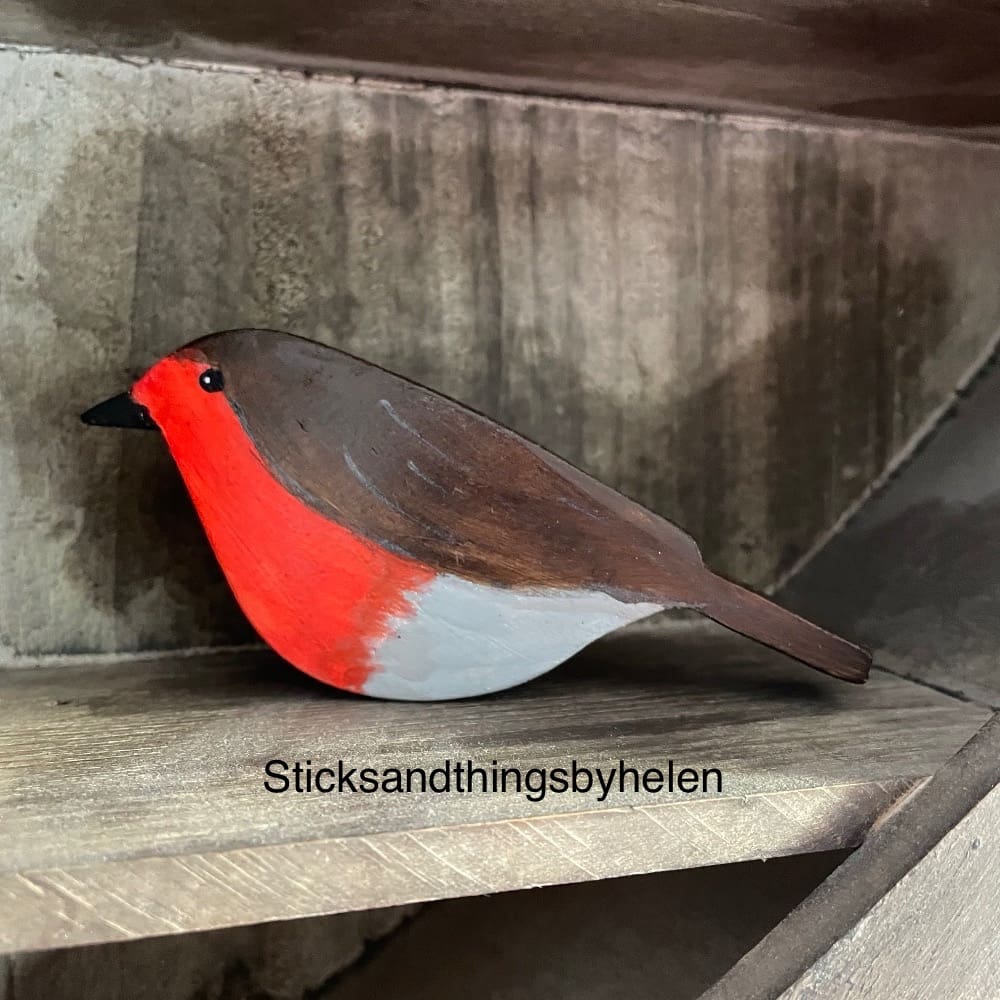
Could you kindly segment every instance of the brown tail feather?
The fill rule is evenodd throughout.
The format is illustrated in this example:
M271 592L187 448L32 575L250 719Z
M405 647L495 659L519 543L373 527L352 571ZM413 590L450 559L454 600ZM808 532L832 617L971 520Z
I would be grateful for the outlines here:
M762 596L721 577L712 575L707 582L698 608L703 614L732 630L788 655L828 675L854 683L865 683L873 659L870 652L811 623Z

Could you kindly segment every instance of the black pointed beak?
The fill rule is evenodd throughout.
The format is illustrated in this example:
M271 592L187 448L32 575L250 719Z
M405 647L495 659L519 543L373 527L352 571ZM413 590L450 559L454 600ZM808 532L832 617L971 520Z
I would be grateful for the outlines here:
M129 393L122 393L92 407L81 415L81 420L87 425L123 428L156 430L157 426L149 414L147 408L133 401Z

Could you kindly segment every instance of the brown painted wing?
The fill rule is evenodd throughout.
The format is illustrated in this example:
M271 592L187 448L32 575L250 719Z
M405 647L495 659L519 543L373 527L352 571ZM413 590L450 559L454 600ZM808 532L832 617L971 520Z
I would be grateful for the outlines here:
M452 400L339 351L289 335L268 331L232 331L210 336L190 345L224 373L226 395L271 471L291 491L321 514L393 551L414 558L435 570L492 585L597 590L625 601L694 606L717 621L836 677L863 682L872 660L867 652L747 590L706 570L695 542L683 531L529 441Z
M700 575L701 559L695 542L684 532L534 444L456 402L352 356L303 339L268 331L233 331L205 338L193 345L224 372L226 395L273 473L292 491L322 514L393 551L415 558L437 571L492 584L598 589L628 600L687 600L691 594L690 577Z

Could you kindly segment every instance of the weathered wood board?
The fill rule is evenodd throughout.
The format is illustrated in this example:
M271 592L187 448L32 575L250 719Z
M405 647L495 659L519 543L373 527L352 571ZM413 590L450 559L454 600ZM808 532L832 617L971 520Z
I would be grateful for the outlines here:
M0 799L4 803L0 859L0 952L123 939L431 899L851 846L895 798L931 773L976 730L986 712L882 673L862 689L830 681L737 638L700 626L680 626L662 633L608 641L541 681L489 699L431 705L379 702L347 696L314 684L267 654L178 658L0 673ZM536 803L519 793L271 793L264 789L266 763L274 758L332 764L437 768L446 759L507 766L637 766L719 768L722 793L657 795L655 790L613 787L608 797L551 793Z
M700 539L711 565L753 583L764 584L795 563L858 498L982 356L1000 328L1000 149L958 141L498 95L131 64L100 58L0 51L1 256L0 293L0 659L209 645L252 640L217 570L162 446L154 437L100 433L79 425L78 413L169 349L207 330L244 325L276 326L343 346L481 408L678 522Z
M703 1000L803 1000L816 997L832 1000L878 1000L889 996L903 1000L973 1000L1000 995L1000 907L996 906L1000 870L1000 714L923 788L879 825L857 852L704 996Z
M549 93L717 108L753 107L895 121L935 128L995 128L1000 122L997 94L1000 83L995 44L1000 28L1000 11L990 2L950 3L946 0L854 0L850 3L806 0L704 0L664 3L657 0L502 0L429 0L416 6L403 0L324 4L262 0L193 4L179 0L158 0L157 4L116 3L109 0L7 0L0 22L0 38L136 57L173 58L319 68Z

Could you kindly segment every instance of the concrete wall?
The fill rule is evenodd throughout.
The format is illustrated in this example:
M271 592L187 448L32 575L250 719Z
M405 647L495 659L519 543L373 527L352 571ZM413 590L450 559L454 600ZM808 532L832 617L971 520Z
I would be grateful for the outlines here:
M850 507L982 354L1000 326L1000 150L952 140L826 130L775 122L262 73L201 70L12 50L0 52L0 256L0 457L0 658L189 647L253 639L227 592L158 438L82 428L76 414L123 385L161 353L211 329L253 324L280 327L345 347L481 407L693 531L713 565L760 585L791 566Z

